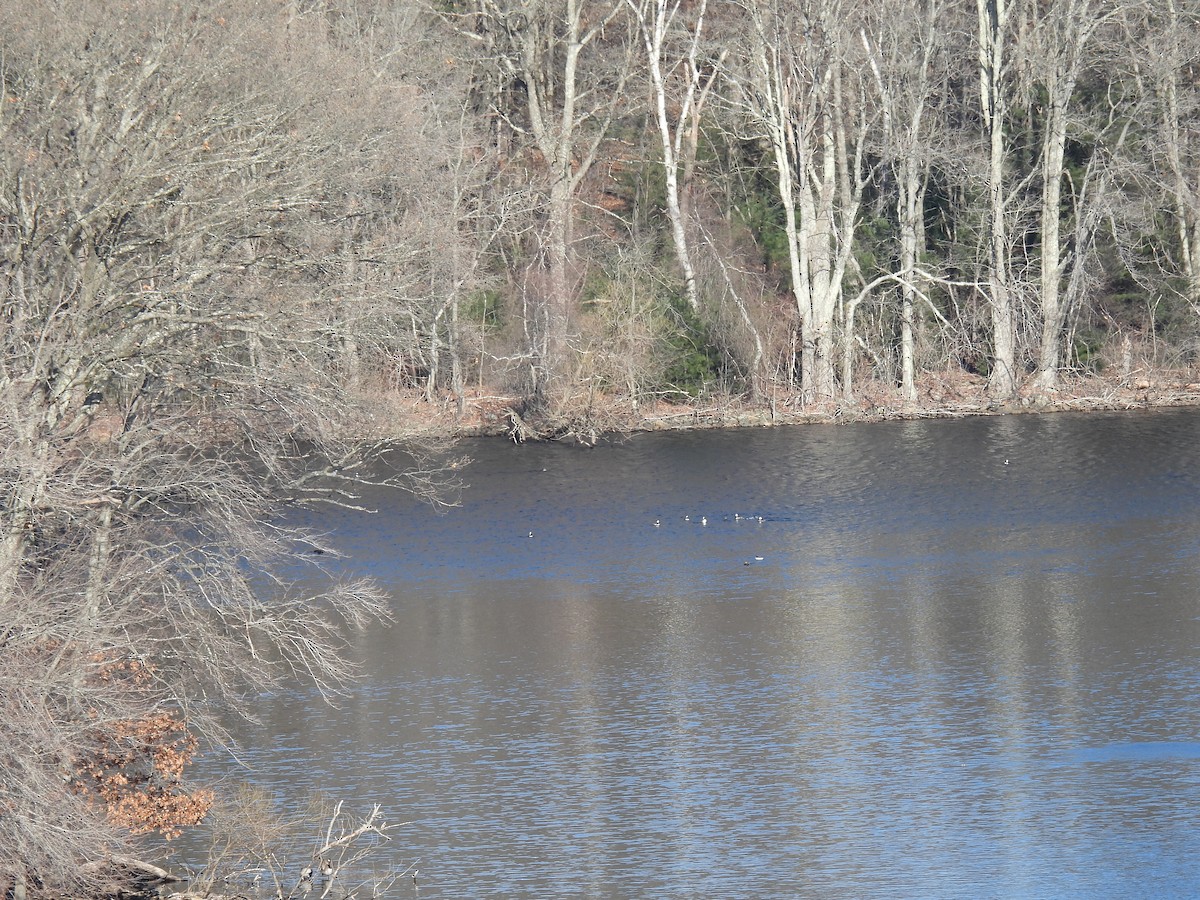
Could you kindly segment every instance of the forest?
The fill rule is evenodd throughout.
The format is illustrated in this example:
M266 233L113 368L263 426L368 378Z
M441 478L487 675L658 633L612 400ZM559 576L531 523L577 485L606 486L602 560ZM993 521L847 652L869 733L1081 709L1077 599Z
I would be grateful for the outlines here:
M459 463L444 451L455 430L491 429L518 439L594 435L718 407L761 417L937 412L951 404L999 409L1172 385L1188 393L1200 344L1200 2L1193 0L37 0L0 9L0 485L0 885L10 897L107 891L102 861L135 852L146 834L173 835L219 810L222 799L185 777L195 751L224 745L228 715L253 716L253 697L293 677L313 679L332 697L355 675L343 653L347 633L387 622L387 604L370 583L349 581L312 597L287 573L322 561L316 537L279 525L281 510L299 504L357 504L356 485L369 478L449 503ZM372 461L400 440L412 463L381 471Z

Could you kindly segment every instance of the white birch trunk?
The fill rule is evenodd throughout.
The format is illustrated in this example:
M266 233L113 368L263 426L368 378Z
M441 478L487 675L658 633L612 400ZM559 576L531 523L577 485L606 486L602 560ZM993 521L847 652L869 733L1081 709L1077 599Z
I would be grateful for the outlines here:
M646 50L654 97L654 111L663 157L667 208L676 258L683 278L685 297L692 312L699 312L699 299L680 196L681 145L700 87L701 76L695 60L702 32L707 0L701 0L689 55L689 76L678 122L673 122L667 110L667 87L663 69L663 46L669 26L681 8L678 0L668 9L667 0L651 0L651 18L647 19L645 7L635 7L632 0L626 0L638 17Z
M979 57L982 107L989 140L987 180L989 197L988 212L988 261L989 301L993 334L993 358L988 384L989 394L998 399L1009 399L1016 391L1015 325L1008 262L1007 217L1004 170L1006 101L1003 82L1005 70L1004 44L1008 15L1006 0L977 0L979 27Z
M1061 294L1063 267L1060 228L1062 176L1066 137L1067 98L1073 89L1073 79L1052 71L1047 87L1051 96L1042 152L1041 255L1041 300L1043 317L1036 383L1041 389L1052 389L1057 385L1061 338L1066 313Z
M904 402L915 405L917 398L915 370L914 329L915 290L912 281L917 262L919 221L923 199L923 187L915 161L910 156L901 167L900 190L898 200L900 227L900 267L904 277L901 287L901 386Z

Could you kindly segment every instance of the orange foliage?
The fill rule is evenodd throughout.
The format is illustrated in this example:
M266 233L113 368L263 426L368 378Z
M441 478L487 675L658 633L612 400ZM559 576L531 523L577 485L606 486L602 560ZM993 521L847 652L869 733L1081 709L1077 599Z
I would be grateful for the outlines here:
M134 835L157 831L169 839L180 834L183 827L198 824L208 812L215 798L210 790L184 791L180 784L184 769L196 751L198 740L188 732L186 724L172 713L153 713L138 719L119 721L93 733L93 747L81 761L73 783L74 789L91 802L103 804L110 822L129 829Z
M72 789L91 803L103 806L109 821L138 835L157 831L168 839L179 835L183 827L200 823L215 800L211 790L185 791L181 783L184 769L194 756L199 742L188 730L186 722L171 712L154 712L136 718L98 724L89 731L84 751L77 760ZM150 683L153 667L132 657L116 658L105 651L90 655L99 668L89 679L91 683L138 689Z
M92 661L102 664L99 671L93 678L93 682L106 683L118 682L140 686L150 682L151 668L139 660L131 657L112 659L109 653L100 652L92 654Z
M89 803L103 808L109 821L138 835L157 831L168 840L179 835L184 827L200 824L215 800L212 790L186 791L182 784L184 769L194 756L199 742L188 730L187 723L173 712L155 712L129 719L102 721L97 709L89 712L94 725L88 729L75 762L70 788ZM154 666L134 657L107 650L85 653L94 668L86 679L89 685L136 696L153 682ZM30 651L32 658L48 658L61 653L66 645L62 640L40 640Z

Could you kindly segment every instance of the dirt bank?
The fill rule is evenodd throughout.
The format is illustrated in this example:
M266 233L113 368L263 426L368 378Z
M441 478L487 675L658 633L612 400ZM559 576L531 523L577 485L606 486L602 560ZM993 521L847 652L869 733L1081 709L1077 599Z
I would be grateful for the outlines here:
M1156 372L1125 380L1098 376L1064 378L1056 390L1044 391L1027 384L1010 400L998 401L987 395L985 378L961 371L925 375L918 384L918 403L905 403L897 386L875 382L860 385L853 399L835 399L803 406L797 394L780 390L756 400L735 396L711 396L686 402L648 401L635 403L625 396L595 395L546 420L530 421L521 415L521 400L517 395L468 393L460 413L455 399L447 395L428 402L421 393L392 390L375 393L372 400L372 423L380 437L506 436L516 440L552 439L591 443L603 434L723 427L752 427L809 423L841 423L1004 414L1102 410L1129 410L1179 406L1200 406L1200 376L1187 370Z

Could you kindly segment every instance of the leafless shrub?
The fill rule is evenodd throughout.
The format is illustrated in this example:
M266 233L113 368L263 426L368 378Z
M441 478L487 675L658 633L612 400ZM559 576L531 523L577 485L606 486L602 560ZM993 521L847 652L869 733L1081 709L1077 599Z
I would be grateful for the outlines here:
M0 815L0 869L15 892L50 893L87 886L90 863L123 849L132 834L153 830L169 835L202 816L211 798L187 785L183 770L198 735L219 741L229 711L250 712L249 698L294 675L311 679L326 696L343 690L356 673L343 652L347 633L388 620L382 596L366 582L302 581L300 570L321 560L306 551L306 535L286 524L287 506L318 501L358 506L361 481L431 492L437 474L369 468L384 444L366 429L354 386L356 357L396 351L394 291L424 260L407 238L389 243L386 280L366 260L404 218L394 206L365 204L431 178L420 154L396 157L398 139L409 140L423 114L399 89L383 90L357 61L328 52L322 33L272 3L36 3L0 26L0 226L5 242L0 268L0 697L0 758L5 763ZM377 118L349 100L368 94Z
M209 840L205 867L192 875L187 891L172 895L178 900L227 894L280 897L379 896L400 877L417 877L415 863L399 867L386 861L393 835L408 823L388 823L379 804L363 812L350 811L344 804L315 795L305 809L285 814L272 796L258 788L245 786L223 797L206 824Z

